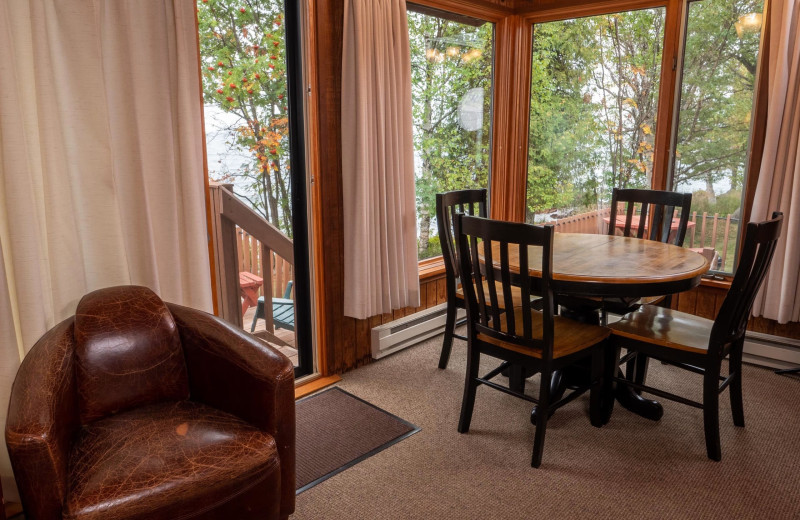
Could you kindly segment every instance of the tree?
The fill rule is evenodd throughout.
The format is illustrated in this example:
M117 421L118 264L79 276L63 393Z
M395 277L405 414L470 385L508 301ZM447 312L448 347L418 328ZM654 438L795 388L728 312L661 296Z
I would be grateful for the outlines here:
M761 12L763 5L762 1L746 0L712 0L690 4L685 50L683 80L681 95L674 182L676 186L687 186L697 181L705 183L706 198L713 204L716 200L714 184L722 180L730 181L730 189L738 190L742 188L744 174L759 42L758 32L737 32L735 24L742 15Z
M648 185L652 170L654 129L661 61L664 17L663 9L643 10L539 24L535 26L533 50L527 205L529 221L536 221L535 215L557 209L579 211L607 202L614 187L643 187Z
M533 44L527 200L528 221L537 221L536 215L584 211L608 202L613 187L651 187L656 124L671 126L671 122L657 122L665 16L663 7L536 24ZM729 184L732 190L741 189L745 169L746 153L759 42L757 28L742 28L740 16L762 11L762 0L705 0L690 3L686 37L673 189L687 189L702 183L705 187L704 200L715 203L714 187Z
M227 145L231 154L244 152L249 159L238 171L225 171L216 180L232 180L244 188L244 193L237 193L247 199L252 207L279 229L291 237L291 215L289 173L288 111L282 0L199 0L198 7L201 59L203 63L203 91L205 103L211 103L228 113L236 116L236 122L228 128L233 138Z

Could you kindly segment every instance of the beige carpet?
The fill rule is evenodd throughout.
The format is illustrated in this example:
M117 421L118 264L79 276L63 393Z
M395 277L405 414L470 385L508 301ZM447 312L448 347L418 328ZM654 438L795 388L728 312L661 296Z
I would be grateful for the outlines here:
M732 426L727 390L722 396L721 419L722 462L716 463L706 459L701 410L666 401L664 417L658 422L647 421L617 406L609 424L598 430L589 424L587 395L560 409L549 422L542 466L538 470L529 467L534 430L529 421L530 404L485 387L479 388L470 433L456 433L465 366L465 343L456 340L448 370L437 369L441 336L344 375L340 387L419 426L422 431L299 495L294 519L346 519L373 520L418 519L655 518L800 519L800 381L752 365L744 368L745 429ZM701 395L700 376L652 362L649 381L698 400Z

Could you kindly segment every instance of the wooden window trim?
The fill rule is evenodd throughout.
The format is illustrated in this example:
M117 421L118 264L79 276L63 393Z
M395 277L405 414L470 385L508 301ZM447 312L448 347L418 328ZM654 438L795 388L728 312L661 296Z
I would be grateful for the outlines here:
M419 262L419 278L421 282L441 277L445 275L445 266L443 257L442 255L425 259L424 259Z

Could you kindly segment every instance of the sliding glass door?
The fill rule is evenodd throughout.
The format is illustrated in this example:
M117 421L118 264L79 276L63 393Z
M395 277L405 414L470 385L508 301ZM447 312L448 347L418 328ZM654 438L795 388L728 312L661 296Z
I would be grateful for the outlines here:
M241 310L232 304L223 305L223 318L242 324L245 329L278 348L293 360L298 376L310 373L313 369L309 263L306 206L305 150L303 135L303 94L299 4L290 0L258 0L244 3L230 0L198 0L198 11L209 172L212 190L227 190L235 195L235 200L220 198L228 203L214 206L223 234L228 224L235 225L234 251L219 252L220 260L234 259L238 279L233 279L230 269L218 272L218 287L222 297L231 293L241 304ZM239 299L231 285L238 285Z

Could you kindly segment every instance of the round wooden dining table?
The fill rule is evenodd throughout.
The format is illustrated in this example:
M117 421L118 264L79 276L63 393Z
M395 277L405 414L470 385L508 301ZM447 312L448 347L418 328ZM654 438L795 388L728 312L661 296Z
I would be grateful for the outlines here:
M599 298L635 299L641 297L666 295L686 291L698 285L711 265L703 255L681 247L656 241L621 236L573 233L555 233L553 253L553 290L566 316L591 323L598 323ZM617 391L617 398L624 407L644 417L656 420L664 413L658 402L645 399L626 387ZM532 277L541 277L541 247L529 246L528 269ZM560 396L572 376L568 373L555 375L552 384L553 395ZM519 252L514 248L509 248L509 269L520 272ZM493 243L493 259L500 258L499 244Z
M574 297L626 297L630 298L671 294L686 291L698 285L710 266L708 260L702 255L684 248L655 241L620 236L572 233L554 233L553 280L554 292ZM541 277L541 247L529 246L529 268L531 276ZM509 248L509 266L513 272L520 270L518 250ZM493 258L500 258L498 243L493 243Z

